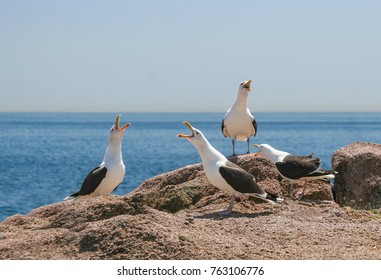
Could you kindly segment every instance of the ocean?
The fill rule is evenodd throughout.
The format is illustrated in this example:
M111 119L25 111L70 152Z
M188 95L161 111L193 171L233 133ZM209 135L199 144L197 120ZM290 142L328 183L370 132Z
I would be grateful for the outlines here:
M66 196L79 189L86 174L101 162L108 143L109 131L115 120L117 113L0 113L0 151L1 155L0 182L0 221L16 213L25 214L40 206L62 201ZM113 194L124 195L132 191L148 178L191 164L200 162L200 158L196 150L186 139L176 137L178 133L189 133L188 128L181 122L188 121L195 127L201 130L215 148L228 157L232 152L231 139L223 137L220 127L224 112L217 113L122 113L121 125L131 121L131 126L126 131L122 146L123 159L126 166L126 176L123 182ZM281 150L300 155L313 153L322 159L324 168L331 168L331 158L333 153L342 146L358 141L381 143L381 113L255 113L258 126L257 137L251 139L251 143L267 143ZM236 142L236 153L246 153L246 142ZM251 153L256 150L251 144Z

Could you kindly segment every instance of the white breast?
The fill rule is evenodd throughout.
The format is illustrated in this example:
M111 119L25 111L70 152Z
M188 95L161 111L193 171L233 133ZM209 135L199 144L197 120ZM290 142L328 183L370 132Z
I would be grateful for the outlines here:
M124 164L120 164L116 165L108 166L106 164L107 172L106 177L103 179L101 183L97 188L91 195L92 196L96 196L109 194L123 181L125 174L125 168Z
M224 165L224 161L218 161L216 162L210 162L203 164L204 170L207 177L211 184L220 189L232 193L236 192L235 191L224 179L220 174L219 171L219 166Z
M249 137L254 135L255 132L252 123L254 119L249 110L242 111L229 111L224 118L224 122L226 135L234 139L241 141L246 141Z

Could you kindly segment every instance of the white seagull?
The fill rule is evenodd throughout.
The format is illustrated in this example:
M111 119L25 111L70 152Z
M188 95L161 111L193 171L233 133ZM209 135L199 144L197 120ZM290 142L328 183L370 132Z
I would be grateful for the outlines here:
M120 114L116 118L115 122L110 131L109 144L105 153L103 160L100 165L93 169L85 178L79 191L72 194L63 200L74 199L81 199L104 195L109 194L117 188L123 180L125 175L125 166L123 162L121 149L121 145L124 133L127 127L130 126L130 123L125 124L123 127L119 127Z
M291 195L293 188L293 182L296 180L318 180L320 179L327 180L335 178L336 171L325 170L321 168L321 162L320 158L316 158L313 153L308 156L303 156L291 155L290 153L278 150L267 144L254 144L255 147L259 148L259 152L253 154L256 156L260 155L265 157L269 159L275 166L278 172L283 178L288 179L290 183L289 188L289 195ZM303 190L301 193L297 194L297 198L300 199L303 195Z
M220 189L228 192L232 194L230 203L227 210L219 212L221 214L227 215L231 213L235 199L235 195L242 193L251 195L270 203L273 203L277 201L277 196L266 192L257 184L254 177L249 173L237 165L231 162L211 145L202 133L201 131L191 126L190 122L183 122L188 126L191 131L191 135L178 134L178 137L186 138L188 140L193 144L198 151L202 160L204 171L210 183Z
M240 83L237 96L231 108L229 108L222 121L221 128L222 132L225 137L232 137L233 155L234 156L236 155L235 150L235 140L242 141L247 141L247 153L251 152L250 151L249 146L249 137L256 135L257 131L257 124L255 119L253 115L248 108L248 95L250 91L250 87L252 80L248 80Z

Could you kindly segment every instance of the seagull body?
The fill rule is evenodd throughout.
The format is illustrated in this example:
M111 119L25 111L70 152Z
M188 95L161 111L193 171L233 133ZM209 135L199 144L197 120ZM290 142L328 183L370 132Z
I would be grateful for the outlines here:
M224 136L232 138L233 155L236 155L235 150L235 140L242 141L247 141L248 149L247 153L249 153L249 138L256 135L257 131L257 125L254 117L248 108L248 95L251 89L250 88L251 80L249 80L241 83L239 87L237 96L232 106L228 110L224 117L221 125L221 129Z
M228 192L232 194L230 203L228 209L220 213L223 214L230 214L232 211L233 204L235 200L235 195L240 193L252 195L268 202L273 203L273 201L277 201L277 197L264 191L256 182L254 177L249 173L237 165L231 162L211 145L202 133L202 132L197 129L192 127L189 122L184 122L193 133L190 135L178 134L178 136L188 139L196 148L200 155L205 173L210 183L220 189Z
M125 166L123 162L121 148L122 139L126 128L130 125L129 123L120 128L119 127L119 123L120 115L118 115L114 125L111 129L109 143L103 159L100 165L95 168L87 175L82 184L81 189L77 192L72 194L63 200L74 199L82 199L109 194L117 188L123 180L125 175Z
M302 180L306 181L313 180L327 180L335 178L335 172L333 171L323 170L321 167L321 162L320 158L315 158L313 152L310 156L305 156L291 155L290 153L278 150L267 144L253 145L261 150L254 156L260 155L268 158L275 166L279 174L284 178L290 180L289 195L290 195L292 191L293 187L293 182L296 180Z

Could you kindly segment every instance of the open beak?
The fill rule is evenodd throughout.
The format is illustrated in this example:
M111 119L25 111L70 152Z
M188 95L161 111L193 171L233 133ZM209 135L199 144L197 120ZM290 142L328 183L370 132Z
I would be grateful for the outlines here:
M244 88L251 90L250 87L252 80L250 80L246 81L243 85L243 89Z
M122 131L126 129L126 128L132 124L128 123L121 127L119 127L119 124L121 115L118 115L116 118L115 122L115 126L114 126L117 132L118 131Z
M253 146L259 149L260 149L260 145L258 144L253 144ZM255 153L254 154L255 157L259 156L259 152Z
M192 134L190 135L180 134L176 135L179 137L186 138L190 138L194 137L194 132L190 123L186 121L185 121L182 123L188 126L188 127L192 132Z

